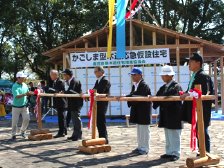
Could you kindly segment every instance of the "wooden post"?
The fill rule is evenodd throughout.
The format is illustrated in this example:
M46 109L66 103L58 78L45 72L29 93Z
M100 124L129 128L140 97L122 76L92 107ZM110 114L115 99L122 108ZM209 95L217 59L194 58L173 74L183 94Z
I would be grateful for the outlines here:
M94 100L93 105L92 120L92 139L96 139L96 131L97 117L97 100L95 100L95 96L97 92L97 90L94 90Z
M221 103L222 113L224 116L224 80L223 65L223 57L220 57L220 65L221 73L220 78L221 76Z
M144 46L144 29L142 24L142 46Z
M58 70L58 64L54 64L54 69L57 70Z
M217 78L217 61L215 61L214 64L214 77L215 91L215 111L217 114L218 110L218 86L217 81L218 83Z
M41 96L38 101L38 129L41 130L42 130L42 122L41 109Z
M67 67L66 60L66 54L67 53L63 52L63 69L64 71Z
M199 98L197 99L196 100L197 117L197 129L199 136L199 147L200 157L205 157L206 155L205 140L204 125L203 111L202 100L203 99ZM195 85L195 88L201 90L201 85Z
M176 55L177 69L177 77L179 83L180 81L180 67L179 69L180 63L180 49L178 46L176 49ZM179 46L179 37L177 37L176 40L176 45Z
M211 78L211 62L209 65L209 75Z

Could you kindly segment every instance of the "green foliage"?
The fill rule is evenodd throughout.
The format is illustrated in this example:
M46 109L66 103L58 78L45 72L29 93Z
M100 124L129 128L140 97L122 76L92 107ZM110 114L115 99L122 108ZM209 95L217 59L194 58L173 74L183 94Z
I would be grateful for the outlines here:
M102 28L108 20L108 0L21 0L0 0L0 77L3 72L7 73L14 77L15 81L15 74L26 66L30 67L32 71L37 73L41 79L46 79L46 71L48 71L52 65L45 63L46 58L42 53L56 47L81 37L85 33L92 31L92 32ZM143 4L157 20L162 27L170 29L218 43L223 44L224 30L223 21L224 23L224 4L222 0L145 0ZM143 8L141 11L141 20L150 23L155 24L152 19ZM137 19L137 13L133 18Z

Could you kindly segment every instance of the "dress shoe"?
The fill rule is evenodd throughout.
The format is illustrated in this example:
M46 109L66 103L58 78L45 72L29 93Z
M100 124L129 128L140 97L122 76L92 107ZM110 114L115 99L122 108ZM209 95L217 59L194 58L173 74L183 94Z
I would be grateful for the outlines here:
M159 156L162 158L171 158L173 156L171 155L164 154L164 155Z
M67 131L68 130L64 131L64 134L67 135Z
M15 140L16 138L15 134L14 136L11 137L11 140Z
M169 160L172 161L176 161L180 158L178 156L172 155L171 159Z
M139 153L141 151L137 148L131 151L134 153Z
M67 140L71 140L77 137L71 137L73 136L69 137L68 136Z
M81 138L73 137L72 141L77 141L83 139Z
M54 136L54 138L58 138L63 137L66 135L60 134L56 134L58 135Z
M149 153L143 150L141 150L140 149L139 154L144 155L148 154Z

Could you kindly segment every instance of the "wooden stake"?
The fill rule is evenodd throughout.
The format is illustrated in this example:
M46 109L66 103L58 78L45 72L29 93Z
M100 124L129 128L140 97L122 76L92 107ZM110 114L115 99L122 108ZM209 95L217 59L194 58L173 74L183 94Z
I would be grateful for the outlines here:
M79 145L78 148L78 150L86 153L92 154L96 154L98 152L98 148L97 148L93 146L91 146L85 147L81 145Z
M39 98L38 103L38 129L41 130L42 130L42 122L41 109L41 98Z
M99 153L103 153L104 151L104 147L101 145L95 145L96 149L97 147L97 152Z
M202 100L203 99L199 98L197 99L196 100L197 117L197 129L199 136L199 147L200 157L205 157L206 155L205 140L204 125L203 111ZM200 90L201 92L201 85L195 85L195 88Z
M97 91L98 90L94 90L94 100L93 105L92 120L92 139L96 139L96 128L97 118L96 120L97 116L97 100L95 98Z
M43 134L50 133L50 130L31 130L30 133L32 135Z
M106 152L110 152L111 150L111 146L109 145L102 145L104 148L105 153Z
M212 158L208 156L204 157L188 158L187 157L186 163L188 168L192 168L199 167L207 165L217 164L221 161L220 160L219 156L214 155L210 155L212 156Z
M86 140L82 140L82 144L84 147L97 145L101 145L106 143L106 139L104 138L96 138L98 139L94 138L96 139Z

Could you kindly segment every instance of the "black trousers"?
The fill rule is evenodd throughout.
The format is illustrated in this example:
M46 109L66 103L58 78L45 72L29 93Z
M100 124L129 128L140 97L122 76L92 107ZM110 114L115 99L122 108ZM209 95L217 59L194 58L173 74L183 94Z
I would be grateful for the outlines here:
M63 135L63 134L67 134L67 130L66 119L66 114L65 116L66 109L64 108L57 108L58 116L58 121L59 129L58 134Z
M68 111L67 114L66 122L67 128L70 126L71 116L71 111Z
M99 138L105 138L108 144L108 138L106 126L106 119L105 114L99 113L97 113L97 127L99 135Z

